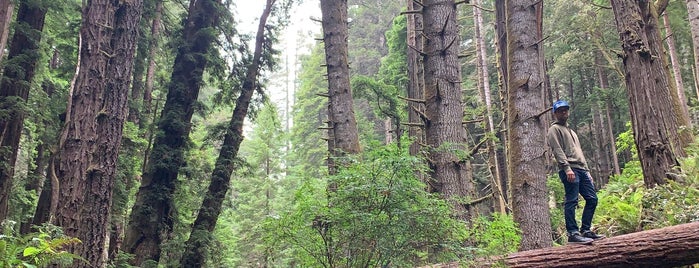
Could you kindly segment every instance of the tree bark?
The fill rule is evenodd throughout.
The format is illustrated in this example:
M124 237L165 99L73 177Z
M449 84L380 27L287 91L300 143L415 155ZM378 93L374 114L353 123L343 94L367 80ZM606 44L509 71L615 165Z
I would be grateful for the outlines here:
M221 5L220 0L202 0L190 2L189 14L183 28L183 44L180 45L175 59L168 89L167 99L158 123L158 133L155 139L151 155L142 178L141 184L134 204L125 236L123 250L135 255L130 264L138 266L148 260L158 262L161 254L161 244L172 231L175 214L173 197L180 166L184 165L184 154L191 127L191 120L200 88L203 82L203 72L208 62L207 55L217 37L213 29L217 26Z
M184 267L202 267L205 263L215 227L222 209L222 205L230 185L231 175L235 167L238 153L243 137L243 126L253 94L257 88L257 79L260 69L264 47L268 48L273 45L265 43L275 39L266 38L265 31L268 19L274 7L276 0L267 0L264 10L259 20L252 62L248 65L240 94L237 100L221 149L211 176L211 181L191 230L190 236L185 245L185 251L181 258L180 265Z
M507 75L508 66L507 49L507 43L506 14L505 0L495 0L495 28L496 36L495 40L496 44L496 60L498 79L499 106L503 109L507 106L507 86L508 82ZM500 171L500 187L504 193L506 208L509 214L511 210L509 191L509 180L507 172L508 167L506 159L507 157L507 146L499 146L496 152L499 159L503 160L498 163L498 168ZM498 131L496 135L502 144L507 144L507 131ZM507 121L507 113L503 111L501 120L498 125L498 129L508 129L501 124Z
M426 136L426 142L429 147L428 162L433 183L433 189L452 205L454 214L458 219L469 221L473 216L468 201L474 191L473 183L470 178L466 157L458 156L457 152L468 152L465 143L466 131L462 124L463 118L461 87L461 71L458 57L460 44L456 5L454 0L425 0L422 15L424 22L425 45L424 50L426 118L425 128Z
M482 101L486 108L486 130L489 132L488 137L494 137L496 133L493 116L493 110L491 100L491 94L489 76L487 50L485 46L485 37L483 32L485 28L483 25L483 18L481 10L481 0L473 0L473 8L475 32L474 38L476 41L477 56L476 60L478 73L477 83ZM506 212L505 194L500 183L501 179L499 165L500 160L498 157L496 144L494 138L488 138L487 147L488 147L489 167L492 179L492 183L493 195L496 201L496 205L495 210L505 214Z
M43 1L32 3L22 1L19 6L17 17L17 25L10 45L10 49L0 86L0 114L4 115L0 118L0 223L8 216L8 205L13 182L14 172L24 121L28 111L26 106L29 94L30 86L35 75L36 65L40 58L39 46L41 39L45 16L47 10Z
M542 2L530 0L512 0L506 2L507 7L508 69L508 150L508 176L511 180L510 186L514 219L522 230L522 239L520 250L548 247L552 245L546 185L545 155L546 147L544 130L545 126L543 115L549 105L545 100L543 84L544 75L539 56L544 52L540 34L542 25L538 15L542 10Z
M156 3L155 14L152 22L148 53L148 66L146 72L146 77L143 95L143 113L147 119L151 114L152 112L152 94L155 78L155 71L156 63L155 59L159 46L160 31L162 18L163 2L162 0L158 0Z
M685 155L683 147L689 142L685 136L692 135L687 131L679 132L680 127L688 125L688 118L684 121L677 98L677 92L672 89L668 72L665 66L665 58L662 51L661 41L658 25L658 20L654 5L647 0L638 1L626 0L611 0L615 16L617 28L622 43L625 78L635 142L644 175L644 181L647 187L652 187L666 182L666 173L678 165L678 158Z
M3 61L5 48L6 46L10 30L11 21L14 7L13 0L0 0L0 63Z
M328 129L329 135L328 146L331 155L337 157L346 154L354 154L360 152L360 146L357 125L353 105L352 91L350 85L348 55L348 12L347 0L338 0L334 1L321 1L323 37L328 78L329 97L328 108ZM329 157L329 170L333 173L336 168L332 157Z
M686 0L686 4L688 13L688 20L690 28L691 35L694 60L693 69L692 67L695 85L695 90L699 99L699 34L699 1L695 0Z
M507 255L504 259L498 258L490 260L482 260L472 267L490 267L504 265L511 268L537 267L542 268L570 267L591 268L662 267L681 267L699 263L699 222L693 222L679 225L628 234L595 241L590 245L570 245L545 248L519 252ZM444 263L428 267L435 268L453 268L460 267L458 263Z
M685 95L681 72L680 67L680 60L677 51L675 43L675 38L672 30L670 24L667 12L663 12L662 16L663 20L663 25L665 30L666 36L665 40L667 45L669 57L670 59L672 72L677 92L678 97L680 102L680 106L681 110L685 117L689 118L689 114L687 104L687 99Z
M612 126L612 119L610 115L611 105L611 100L607 99L602 106L602 112L601 121L605 122L602 127L603 127L604 131L602 131L604 136L602 139L604 141L602 149L604 149L607 154L611 156L610 162L614 176L621 174L618 157L615 137ZM597 58L596 61L600 89L604 91L609 89L609 83L607 73L602 66L601 59Z
M408 76L407 95L409 100L408 107L408 120L409 124L408 131L408 136L414 140L409 147L410 154L414 156L420 155L426 140L424 128L425 120L420 116L425 114L424 89L424 62L421 53L423 53L424 47L423 20L421 14L412 13L406 14L407 18L407 65ZM415 11L420 12L420 6L413 0L407 0L408 11ZM425 174L417 174L423 181L427 183Z
M510 268L523 267L613 267L677 267L699 263L699 222L685 224L613 237L596 241L591 245L572 245L520 252L508 255L505 260L505 264Z
M141 16L142 4L141 0L113 1L88 1L83 10L83 20L80 33L82 38L81 59L70 106L70 116L66 121L60 143L59 190L59 203L56 213L55 223L63 228L67 235L79 238L83 243L73 246L73 252L84 258L88 263L76 262L73 267L102 267L106 265L106 238L108 233L110 212L112 201L112 188L114 184L118 151L121 141L123 125L127 115L127 101L135 51L138 25Z

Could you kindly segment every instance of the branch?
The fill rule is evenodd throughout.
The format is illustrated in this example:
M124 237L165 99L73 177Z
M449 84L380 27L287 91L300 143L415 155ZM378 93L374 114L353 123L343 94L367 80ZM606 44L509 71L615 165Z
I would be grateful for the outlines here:
M654 5L656 7L656 11L658 15L662 14L668 6L669 0L657 0Z
M430 120L423 112L419 110L414 106L410 106L413 111L415 111L420 117L423 121L424 122L429 122Z
M400 15L415 14L421 14L422 12L422 10L408 10L410 11L406 11L400 12Z
M410 102L423 103L423 104L427 102L423 99L417 99L404 97L399 95L400 96L396 96L400 99Z

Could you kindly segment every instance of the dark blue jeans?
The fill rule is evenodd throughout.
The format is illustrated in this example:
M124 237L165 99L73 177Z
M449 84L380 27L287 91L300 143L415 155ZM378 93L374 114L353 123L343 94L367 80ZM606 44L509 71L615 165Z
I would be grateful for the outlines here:
M585 170L573 168L576 177L574 182L568 182L566 174L563 170L559 171L559 176L564 186L565 190L564 217L565 217L566 229L569 234L580 231L581 232L588 231L591 227L591 223L598 201L595 189L591 178ZM578 195L581 195L585 200L585 204L582 215L582 225L579 230L575 217L575 210L578 204Z

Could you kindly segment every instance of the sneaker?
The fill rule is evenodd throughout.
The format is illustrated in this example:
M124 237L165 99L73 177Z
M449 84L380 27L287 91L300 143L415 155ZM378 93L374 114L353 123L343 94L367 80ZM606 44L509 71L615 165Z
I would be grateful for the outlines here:
M594 241L592 238L585 237L578 232L573 232L568 235L568 243L571 244L588 244Z
M582 236L588 238L595 240L601 239L606 237L603 235L599 235L593 232L593 231L587 230L589 231L584 231L582 232Z

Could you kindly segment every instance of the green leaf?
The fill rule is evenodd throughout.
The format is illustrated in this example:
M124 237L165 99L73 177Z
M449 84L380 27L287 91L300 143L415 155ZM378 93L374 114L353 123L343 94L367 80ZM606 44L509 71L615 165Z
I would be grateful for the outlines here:
M41 253L41 250L35 247L31 247L31 246L24 249L23 254L24 257L37 255Z

